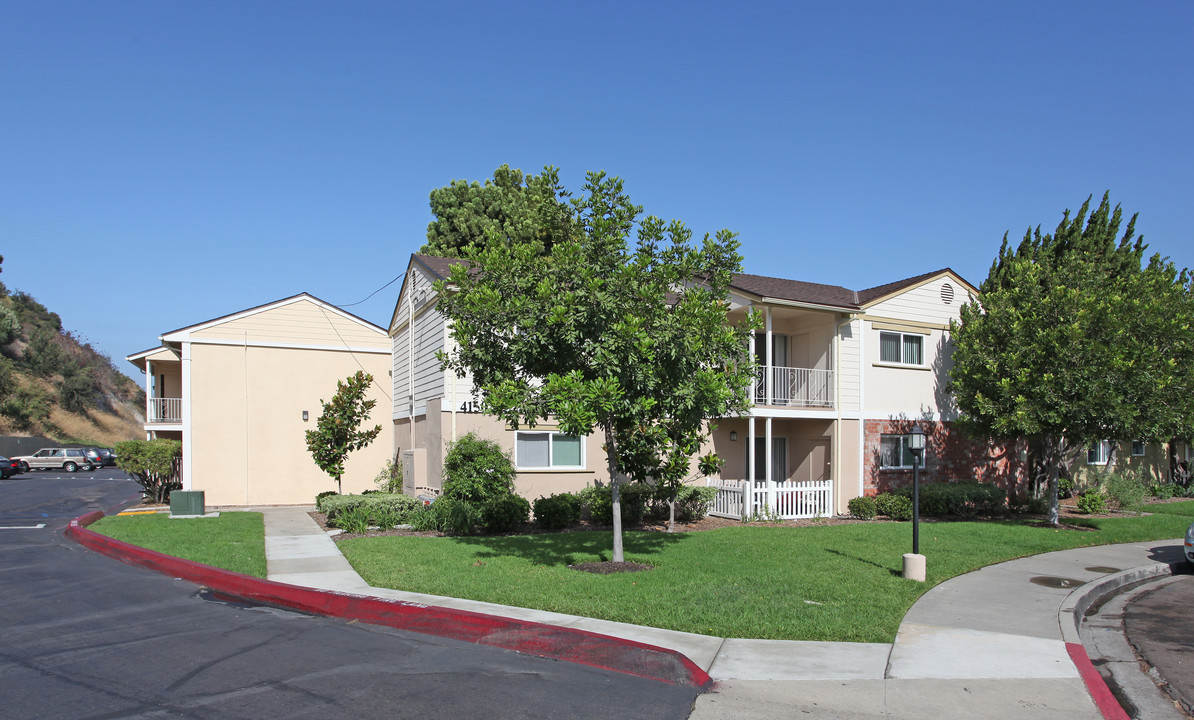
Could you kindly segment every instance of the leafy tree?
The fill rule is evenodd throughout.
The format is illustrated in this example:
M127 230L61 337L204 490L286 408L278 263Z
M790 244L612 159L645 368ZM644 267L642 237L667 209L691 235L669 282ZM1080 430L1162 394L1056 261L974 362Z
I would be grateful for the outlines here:
M170 493L182 487L180 477L181 445L179 441L160 438L148 441L140 440L120 442L115 445L116 460L117 466L131 475L142 487L146 498L155 503L165 503L169 501Z
M546 255L533 243L492 243L466 251L467 263L454 265L448 282L437 284L440 308L451 321L456 344L450 355L440 355L446 367L471 373L486 411L517 427L553 417L563 432L580 437L600 430L612 487L614 535L612 560L623 561L620 489L625 482L684 476L708 429L707 419L746 412L753 367L745 352L750 328L727 323L729 283L742 264L735 235L724 229L695 247L684 224L647 215L627 197L620 179L589 172L583 196L572 201L574 235L556 240ZM629 249L628 239L637 226L637 244Z
M11 342L18 337L21 327L19 319L16 312L12 308L10 302L3 299L0 303L0 345L5 345ZM3 290L1 283L0 290Z
M955 345L950 387L972 432L995 437L1026 437L1038 451L1048 479L1049 520L1058 523L1058 479L1061 468L1091 443L1102 440L1167 439L1192 427L1194 383L1194 317L1188 274L1155 255L1143 269L1144 243L1135 233L1135 216L1120 235L1122 212L1105 197L1087 220L1090 198L1072 218L1067 210L1053 235L1030 230L1014 251L1005 240L977 299L964 306L951 334Z
M316 429L306 431L306 444L317 466L334 478L337 482L338 492L342 491L341 478L344 472L344 462L350 452L364 448L372 442L382 429L380 424L371 429L362 431L358 427L366 421L377 400L365 400L365 394L373 380L371 375L359 370L355 375L337 382L337 391L329 402L321 401L322 412L317 421Z
M572 234L572 216L569 206L563 199L568 196L559 183L557 168L545 167L540 175L523 175L522 171L502 164L484 184L454 179L450 185L431 191L430 204L435 219L428 225L427 242L419 252L446 257L464 257L469 251L495 240L531 245L543 252L549 251L555 242Z

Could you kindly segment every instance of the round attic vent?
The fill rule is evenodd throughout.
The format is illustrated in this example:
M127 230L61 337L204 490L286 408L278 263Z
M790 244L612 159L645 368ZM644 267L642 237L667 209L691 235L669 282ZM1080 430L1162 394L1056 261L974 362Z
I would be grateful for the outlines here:
M943 283L940 290L940 296L943 303L948 305L954 300L954 289L950 283Z

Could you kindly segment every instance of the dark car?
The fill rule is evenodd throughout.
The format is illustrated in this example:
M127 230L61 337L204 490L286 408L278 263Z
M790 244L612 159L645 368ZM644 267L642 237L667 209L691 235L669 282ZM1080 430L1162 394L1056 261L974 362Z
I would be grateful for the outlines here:
M19 462L15 462L4 456L0 456L0 479L6 479L18 473L20 465Z
M14 475L19 474L24 472L25 466L18 460L14 458L4 458L0 455L0 464L6 461L10 464Z
M87 459L96 467L115 466L115 456L110 449L104 448L87 448L85 452Z

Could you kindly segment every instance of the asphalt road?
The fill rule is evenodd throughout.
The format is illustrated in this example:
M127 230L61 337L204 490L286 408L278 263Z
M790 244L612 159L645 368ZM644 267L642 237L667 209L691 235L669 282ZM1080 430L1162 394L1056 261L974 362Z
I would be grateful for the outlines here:
M138 487L113 468L87 473L31 472L0 481L0 718L221 718L354 718L687 718L697 691L588 667L385 628L221 602L197 586L94 554L62 537L69 519L95 509L108 510L137 496Z
M1124 626L1127 637L1147 663L1156 669L1157 673L1169 683L1169 692L1182 702L1187 709L1194 708L1194 635L1191 631L1191 610L1194 606L1194 575L1183 575L1138 595L1125 607Z

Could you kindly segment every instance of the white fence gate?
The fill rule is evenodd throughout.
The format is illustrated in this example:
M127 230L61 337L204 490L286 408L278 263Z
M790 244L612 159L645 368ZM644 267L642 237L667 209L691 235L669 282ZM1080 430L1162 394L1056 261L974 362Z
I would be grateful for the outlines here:
M712 516L745 520L757 518L801 519L832 516L832 481L789 481L770 483L764 481L732 480L728 481L707 479L707 486L716 487L718 491L708 512Z

